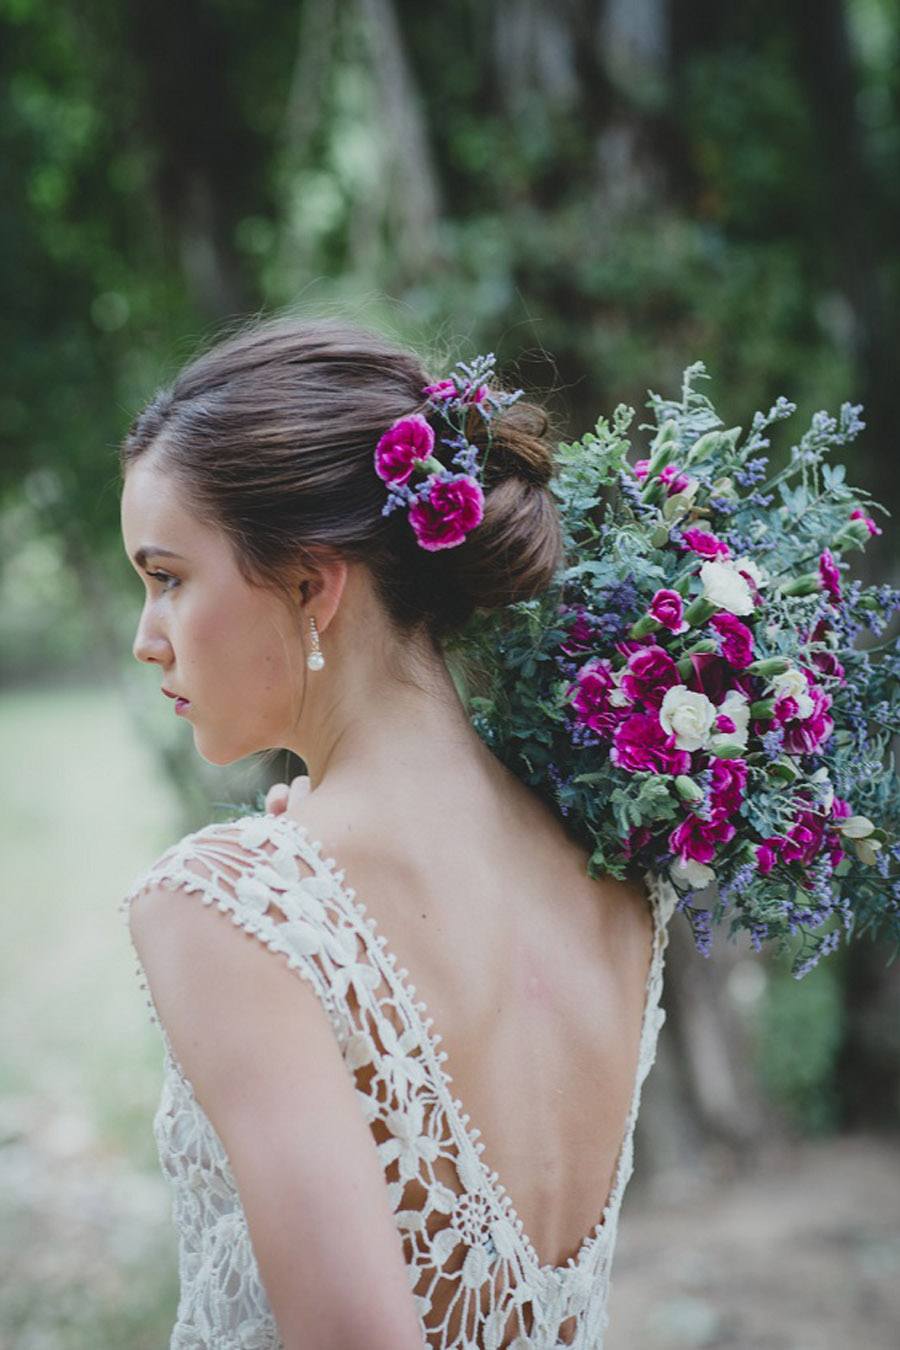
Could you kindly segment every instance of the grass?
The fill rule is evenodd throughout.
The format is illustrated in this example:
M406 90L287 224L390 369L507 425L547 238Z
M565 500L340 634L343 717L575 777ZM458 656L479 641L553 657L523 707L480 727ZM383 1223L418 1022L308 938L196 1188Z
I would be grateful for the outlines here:
M160 1172L151 1126L161 1087L162 1042L148 1018L126 926L117 905L131 882L165 846L185 832L173 793L140 742L123 703L105 688L75 688L6 691L0 701L0 735L5 751L0 769L0 841L4 862L3 943L0 949L0 1192L0 1343L21 1350L155 1350L168 1341L177 1301L176 1247L169 1190Z

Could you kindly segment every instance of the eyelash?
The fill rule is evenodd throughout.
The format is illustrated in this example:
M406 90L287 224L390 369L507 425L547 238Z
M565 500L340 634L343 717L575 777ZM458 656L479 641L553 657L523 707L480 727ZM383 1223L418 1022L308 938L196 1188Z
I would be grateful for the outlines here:
M148 571L147 576L157 579L164 579L172 582L173 586L166 586L165 589L168 590L174 589L180 585L180 581L169 574L161 571Z

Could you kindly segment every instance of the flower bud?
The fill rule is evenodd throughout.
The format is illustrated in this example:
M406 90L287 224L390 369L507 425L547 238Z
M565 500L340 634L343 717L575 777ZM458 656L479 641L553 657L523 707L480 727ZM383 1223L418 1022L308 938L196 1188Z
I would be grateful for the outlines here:
M787 657L771 657L755 660L746 667L746 673L768 677L785 673L792 665Z
M704 596L697 596L684 611L684 619L693 626L706 622L716 610L716 606Z
M831 545L832 551L857 547L862 548L869 542L870 532L863 519L856 519L847 522L835 535Z
M821 588L821 582L819 572L803 574L791 581L782 583L778 588L784 596L803 596L813 594Z
M651 615L645 614L630 627L629 636L636 639L645 636L663 626Z
M775 699L761 699L750 704L749 712L751 717L760 720L771 720L774 715L775 703Z
M687 775L680 774L675 777L675 788L682 800L689 802L696 802L704 800L704 791L694 780Z
M730 741L726 741L715 744L712 744L707 747L709 753L717 758L726 759L734 759L742 757L746 752L746 747L738 742Z

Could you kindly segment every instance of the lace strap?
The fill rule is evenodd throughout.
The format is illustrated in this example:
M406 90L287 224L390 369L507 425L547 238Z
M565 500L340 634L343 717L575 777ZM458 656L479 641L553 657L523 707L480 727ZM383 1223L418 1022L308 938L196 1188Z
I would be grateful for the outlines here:
M331 888L317 875L304 876L298 869L296 850L267 852L262 846L269 835L269 824L265 818L248 817L241 820L212 824L186 836L168 849L133 881L117 908L124 923L129 923L131 905L139 896L155 888L182 892L185 897L198 895L202 903L230 914L234 924L286 958L288 966L313 987L340 1038L345 1034L345 1022L333 996L333 990L314 956L332 938L324 912L324 893ZM159 1028L172 1064L187 1087L191 1086L179 1065L152 996L144 968L132 941L138 983L144 994L150 1020Z

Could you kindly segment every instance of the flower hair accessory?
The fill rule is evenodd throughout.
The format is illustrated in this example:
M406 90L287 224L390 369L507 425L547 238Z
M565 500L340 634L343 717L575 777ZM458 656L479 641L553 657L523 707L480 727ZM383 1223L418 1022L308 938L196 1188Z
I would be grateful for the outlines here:
M441 443L454 451L451 462L458 471L445 466L435 453L435 431L422 412L398 417L378 441L374 455L375 471L388 484L388 499L381 513L386 516L402 505L409 507L409 519L420 547L432 551L459 546L484 517L483 472L491 446L491 418L513 404L524 392L521 388L512 393L491 390L488 383L495 364L494 353L478 356L470 363L459 362L449 377L422 387L430 411L435 412L446 422L451 434L441 437ZM468 440L464 430L470 408L477 408L487 427L487 447L483 462L479 465L477 448Z

